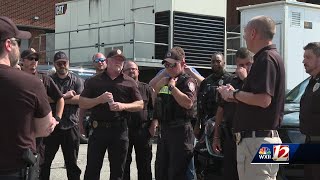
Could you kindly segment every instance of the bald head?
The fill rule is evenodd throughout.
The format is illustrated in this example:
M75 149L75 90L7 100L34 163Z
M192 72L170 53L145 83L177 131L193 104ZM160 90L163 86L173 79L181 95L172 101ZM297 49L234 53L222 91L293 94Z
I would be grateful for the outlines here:
M94 68L96 69L96 72L97 74L103 72L106 68L107 67L106 58L104 55L105 54L99 53L97 53L93 55L92 59Z
M93 61L96 59L102 58L106 59L105 55L104 57L104 54L101 53L97 53L93 55L92 60Z
M265 16L256 16L249 21L247 25L247 28L255 29L262 39L267 40L272 40L276 32L276 25L274 21L269 17Z

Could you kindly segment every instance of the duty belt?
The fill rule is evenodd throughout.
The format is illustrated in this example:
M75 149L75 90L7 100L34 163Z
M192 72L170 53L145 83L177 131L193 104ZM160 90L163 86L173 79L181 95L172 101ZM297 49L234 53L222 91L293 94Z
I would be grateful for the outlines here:
M238 144L243 140L241 139L246 138L263 137L279 137L279 135L277 131L278 130L259 130L255 131L247 130L246 131L242 131L240 132L234 133L236 142Z
M126 124L124 123L126 122L122 121L107 122L105 121L93 121L92 123L92 127L95 128L107 128L116 127L120 127Z

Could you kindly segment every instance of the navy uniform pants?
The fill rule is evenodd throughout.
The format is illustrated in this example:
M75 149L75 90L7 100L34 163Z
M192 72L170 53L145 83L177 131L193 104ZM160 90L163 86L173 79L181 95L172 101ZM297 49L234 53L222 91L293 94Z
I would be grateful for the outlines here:
M60 145L62 150L65 162L67 173L68 180L80 180L81 171L77 164L77 160L79 149L80 139L79 128L80 127L76 126L72 128L65 130L59 129L55 129L52 134L44 139L45 150L44 153L45 158L43 163L40 166L40 180L50 180L50 170L52 162L58 150Z
M87 163L84 178L84 180L100 180L100 173L103 163L103 161L106 151L108 151L108 155L110 170L110 180L122 180L127 154L129 142L128 135L128 131L127 124L123 126L115 127L104 128L106 127L98 127L94 129L92 134L89 139L88 145L87 158ZM106 179L106 177L103 178Z
M130 167L132 160L132 153L133 147L134 147L136 159L136 163L138 172L138 180L152 180L151 162L152 158L152 145L150 140L151 136L147 127L139 127L135 128L133 127L129 127L129 145L126 163L124 174L124 180L130 180Z
M157 153L156 162L156 180L186 180L187 178L186 172L189 164L193 156L194 140L194 136L193 129L191 123L186 123L186 124L174 127L170 127L162 125L161 128L161 137L158 141Z
M224 157L223 162L223 174L224 180L237 180L239 179L238 175L237 166L237 158L236 156L237 152L236 147L236 143L230 128L223 128L224 135L223 150Z

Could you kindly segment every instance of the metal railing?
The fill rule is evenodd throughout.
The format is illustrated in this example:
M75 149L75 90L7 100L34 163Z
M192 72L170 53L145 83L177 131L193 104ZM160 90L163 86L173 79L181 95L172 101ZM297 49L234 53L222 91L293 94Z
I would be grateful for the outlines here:
M168 25L159 24L143 22L135 21L131 21L133 22L120 23L111 25L107 25L98 27L86 28L68 31L59 32L53 33L41 34L36 37L37 40L38 38L39 53L44 53L60 51L67 50L68 54L69 58L71 54L71 50L76 49L88 48L93 47L98 48L98 52L100 52L100 48L106 46L111 46L123 44L131 44L133 45L132 50L132 56L135 61L136 57L136 44L150 44L154 45L167 46L169 47L169 44L163 43L158 43L154 42L137 40L136 35L136 26L140 24L143 25L163 27L170 28L170 26ZM132 33L132 37L133 38L128 41L109 43L101 43L101 29L114 27L119 26L124 26L129 25L132 24L133 26ZM94 30L97 29L97 43L89 45L71 47L71 33L78 33L82 31L87 31ZM68 47L66 48L55 48L48 50L47 47L48 42L47 44L46 42L46 49L42 49L42 42L43 38L45 38L49 35L53 35L55 36L60 34L68 34ZM170 42L170 37L168 34L168 42ZM32 44L29 45L32 46Z

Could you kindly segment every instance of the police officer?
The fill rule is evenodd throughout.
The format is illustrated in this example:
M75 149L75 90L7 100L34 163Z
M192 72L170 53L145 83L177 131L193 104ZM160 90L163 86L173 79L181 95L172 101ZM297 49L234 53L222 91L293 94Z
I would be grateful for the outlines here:
M124 174L124 180L130 180L130 165L132 161L132 155L133 146L135 150L136 161L138 172L138 180L151 180L152 178L151 164L152 154L152 149L151 138L155 133L157 125L155 121L150 121L152 120L153 106L152 99L153 89L149 85L138 80L139 74L139 70L137 64L133 61L126 61L124 66L123 73L131 77L137 82L139 91L141 95L144 102L144 106L143 110L131 114L131 118L128 122L129 130L129 145L128 152Z
M36 152L35 141L36 137L48 136L53 130L57 123L53 117L47 97L46 92L40 80L32 75L30 75L13 68L17 63L20 55L18 39L29 39L32 35L28 32L18 30L15 24L8 17L0 16L0 82L1 86L0 91L0 109L2 125L0 127L0 143L2 148L0 155L0 180L19 180L28 178L31 180L37 179L37 160L34 154Z
M232 127L234 116L236 109L236 104L233 102L220 101L216 114L215 119L215 128L213 142L213 149L216 153L220 153L223 149L224 160L223 158L223 179L228 180L237 180L238 176L236 160L236 144L232 132ZM231 83L232 86L240 90L244 81L248 74L252 64L253 63L252 54L248 49L244 48L240 48L236 53L236 58L235 62L237 67L235 74L231 75L233 76ZM224 139L223 140L223 144L221 144L221 138L220 134L223 134Z
M285 93L285 74L283 61L275 46L272 41L276 28L275 22L271 18L264 16L257 16L250 20L244 30L244 37L248 49L255 54L253 63L249 73L241 90L236 90L230 85L219 87L219 91L225 101L238 101L236 108L235 118L233 124L234 131L237 139L237 164L239 179L244 180L253 179L257 180L264 179L276 179L279 164L266 164L252 165L251 162L255 154L262 143L278 144L282 143L277 130L283 117Z
M23 71L36 76L41 80L46 90L48 98L50 103L54 103L56 107L56 112L55 116L56 120L60 120L62 117L62 115L64 107L64 102L63 95L54 82L48 75L40 73L38 73L36 69L37 69L38 63L40 56L33 48L29 48L31 49L24 50L21 54L21 59L22 69ZM40 164L42 164L44 160L44 150L45 148L43 142L43 138L37 138L37 152L39 153L40 157Z
M178 52L174 49L171 49L166 55L164 61L162 61L166 69L166 73L171 77L163 77L157 84L155 90L158 94L155 105L156 106L154 115L154 119L159 120L161 128L161 137L158 143L156 166L156 179L159 180L175 179L180 180L186 180L187 178L186 171L193 155L194 136L191 121L194 112L193 107L196 96L196 81L188 75L184 73L184 65L185 63L183 55Z
M97 54L94 54L92 58L93 65L94 69L95 67L96 73L97 74L104 72L104 71L106 68L107 67L106 58L104 55L105 54L99 53L95 53Z
M81 171L77 164L77 159L79 148L80 139L78 123L79 109L78 103L79 101L79 95L83 89L83 80L73 73L69 72L69 60L67 56L64 52L58 51L54 56L54 64L56 71L51 77L58 87L63 94L63 97L65 102L64 111L59 125L52 134L48 137L44 139L45 149L45 158L44 162L41 166L41 171L40 175L42 180L49 180L50 174L50 168L55 155L58 150L60 145L64 156L68 179L71 180L79 180L80 178ZM56 107L52 105L53 112L56 112Z
M300 131L306 135L306 143L311 144L320 144L320 125L319 121L320 117L320 111L319 107L320 99L320 88L319 90L320 84L320 42L312 42L307 44L304 48L304 58L303 62L306 72L311 75L311 77L304 93L302 96L300 103ZM304 175L305 179L312 180L316 180L320 179L320 165L316 164L304 164L305 171L304 169Z
M96 180L100 179L100 173L102 166L105 153L107 149L110 163L110 180L122 180L129 143L127 121L129 117L129 112L135 112L143 109L143 102L135 81L126 75L122 74L123 66L125 59L120 49L114 49L107 56L107 69L102 73L98 74L87 81L86 86L80 97L80 107L86 109L91 108L91 117L93 121L92 125L94 129L92 134L89 139L87 158L87 164L84 179L87 180Z
M107 66L106 59L106 57L101 53L97 53L93 55L92 60L92 64L95 70L96 70L96 74L103 73ZM83 121L87 113L87 110L80 108L79 117L79 121L80 135L82 135L82 136L87 133L83 127ZM86 79L84 83L85 85L88 79Z
M203 128L206 121L210 118L214 117L215 114L217 110L218 106L217 99L218 101L218 94L216 90L216 88L220 85L226 84L230 82L232 78L231 79L231 74L225 71L225 61L224 56L222 53L218 52L214 53L211 57L211 66L213 73L203 80L200 85L198 92L197 103L197 118L198 116L197 122L195 128L195 132L197 137L200 138L203 132L204 128Z

